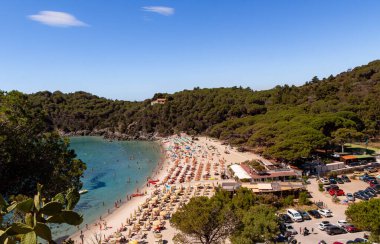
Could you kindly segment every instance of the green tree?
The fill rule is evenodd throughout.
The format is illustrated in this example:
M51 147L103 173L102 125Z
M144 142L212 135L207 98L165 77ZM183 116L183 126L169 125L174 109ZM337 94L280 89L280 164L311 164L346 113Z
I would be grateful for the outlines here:
M269 205L257 205L251 207L244 215L242 219L242 225L238 231L234 233L231 239L232 243L241 244L246 244L260 242L271 241L280 233L279 228L278 220L275 214L276 210Z
M334 142L339 144L342 148L342 152L344 152L344 144L353 140L357 140L363 137L363 133L359 132L355 129L347 128L339 128L339 129L332 133L333 141Z
M308 197L308 193L305 191L303 191L299 193L298 203L301 205L309 205L310 203L310 201Z
M37 244L37 237L44 239L50 243L54 243L49 225L49 223L53 223L60 224L65 223L71 225L78 225L82 223L83 219L78 213L72 211L80 197L79 193L74 189L70 189L66 194L60 193L50 201L44 201L41 195L42 186L38 184L37 189L37 194L32 198L27 198L18 202L14 201L9 205L0 194L0 243L14 243L19 242L22 244ZM23 215L23 220L4 225L6 226L1 225L2 217L7 214L11 214L16 211Z
M80 179L86 167L82 161L76 158L75 152L69 148L69 143L68 139L62 139L50 126L47 118L42 111L34 109L32 105L26 96L17 92L0 93L0 166L0 194L6 196L21 194L29 196L33 196L36 192L34 186L39 182L45 186L43 194L48 197L52 197L59 192L65 191L73 187L79 190L82 185Z
M371 232L371 240L375 242L379 242L380 240L380 199L372 199L368 201L364 201L350 205L346 211L346 213L348 220L361 229L366 230Z
M190 202L173 214L172 218L170 221L172 225L185 235L180 238L176 238L183 240L180 242L186 242L185 239L189 242L192 240L200 241L198 242L205 244L218 243L226 238L236 230L237 220L232 211L226 207L219 201L214 198L200 197L191 198Z

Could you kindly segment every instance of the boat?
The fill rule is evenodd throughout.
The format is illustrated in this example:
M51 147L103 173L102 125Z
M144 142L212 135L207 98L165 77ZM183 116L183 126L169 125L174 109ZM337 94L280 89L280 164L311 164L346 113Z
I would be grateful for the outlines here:
M88 193L88 190L86 189L82 189L84 190L80 190L79 193L80 194L84 194Z
M135 193L130 196L135 197L144 196L144 194L142 193Z

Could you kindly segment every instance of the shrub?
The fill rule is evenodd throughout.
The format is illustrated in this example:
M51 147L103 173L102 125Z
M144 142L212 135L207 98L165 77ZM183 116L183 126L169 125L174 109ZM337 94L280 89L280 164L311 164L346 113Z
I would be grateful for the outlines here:
M340 201L338 197L337 196L333 196L332 201L335 203L339 203Z
M323 192L324 190L323 184L321 183L319 183L318 186L319 187L319 191Z
M282 202L283 206L289 206L293 205L294 200L294 196L290 195L282 199Z
M308 197L308 193L305 191L301 192L300 192L298 200L298 203L301 205L309 205L310 203L310 201Z

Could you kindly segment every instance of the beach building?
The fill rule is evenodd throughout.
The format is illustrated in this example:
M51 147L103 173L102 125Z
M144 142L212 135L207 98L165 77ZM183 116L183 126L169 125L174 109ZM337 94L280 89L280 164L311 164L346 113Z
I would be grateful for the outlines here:
M255 193L276 193L281 192L279 193L286 192L292 192L296 191L305 190L306 189L305 185L301 182L272 182L268 183L244 183L240 186L247 188L251 190Z
M164 98L159 98L157 99L152 101L151 104L151 105L160 104L165 104L166 103L166 99Z
M297 172L293 169L289 168L275 168L268 170L258 171L251 168L246 164L245 163L241 163L240 165L243 170L249 175L252 182L279 181L294 181L298 179L302 176L302 172Z
M340 158L341 161L348 165L350 165L350 164L362 161L369 163L370 162L376 162L376 157L371 155L342 155Z
M222 182L222 186L221 184L222 189L223 189L229 192L233 192L237 190L241 187L241 184L237 182Z
M234 177L241 181L251 181L252 179L252 178L248 172L240 165L238 164L234 164L230 166L231 172L232 170L233 177Z

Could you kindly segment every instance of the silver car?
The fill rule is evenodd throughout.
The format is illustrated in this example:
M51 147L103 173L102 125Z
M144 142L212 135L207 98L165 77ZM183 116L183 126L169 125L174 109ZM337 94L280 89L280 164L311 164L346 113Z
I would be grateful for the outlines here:
M353 194L351 193L347 193L346 196L347 200L350 201L355 201L355 198Z

